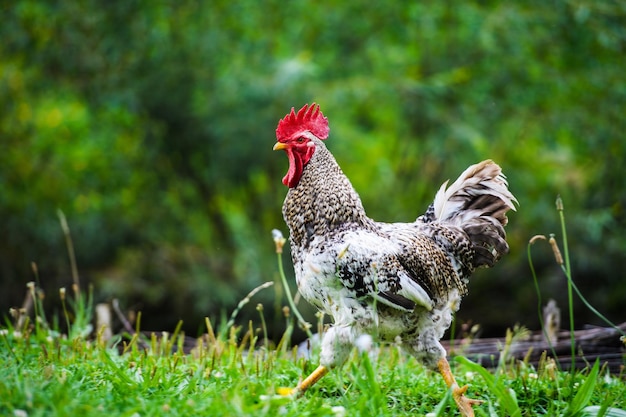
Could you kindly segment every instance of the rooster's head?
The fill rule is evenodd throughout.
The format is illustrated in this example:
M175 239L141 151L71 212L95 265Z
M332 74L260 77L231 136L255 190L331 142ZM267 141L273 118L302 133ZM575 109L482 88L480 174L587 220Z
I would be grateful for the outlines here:
M316 138L322 140L327 139L329 132L328 120L321 112L318 105L314 103L310 106L305 104L296 114L294 108L279 122L276 130L277 142L274 146L273 150L285 150L288 156L289 162L289 168L287 173L283 179L283 183L292 189L298 184L304 168L315 151L315 146L311 139Z

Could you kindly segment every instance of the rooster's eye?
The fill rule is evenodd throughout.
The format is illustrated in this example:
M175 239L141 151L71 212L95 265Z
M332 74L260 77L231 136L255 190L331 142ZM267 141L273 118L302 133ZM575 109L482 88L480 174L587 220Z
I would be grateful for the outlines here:
M297 139L297 143L303 143L305 139L302 137L300 137Z

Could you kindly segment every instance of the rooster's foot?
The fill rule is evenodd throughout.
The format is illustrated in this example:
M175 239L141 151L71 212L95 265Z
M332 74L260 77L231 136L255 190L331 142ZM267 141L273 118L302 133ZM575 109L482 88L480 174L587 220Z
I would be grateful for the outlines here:
M307 390L324 376L328 373L328 368L321 365L317 368L295 388L281 387L277 389L277 393L282 396L287 396L300 397Z
M465 396L465 394L468 388L468 385L461 387L455 386L452 390L452 394L456 404L460 412L461 416L466 417L474 417L473 406L481 404L484 402L482 400L472 399Z

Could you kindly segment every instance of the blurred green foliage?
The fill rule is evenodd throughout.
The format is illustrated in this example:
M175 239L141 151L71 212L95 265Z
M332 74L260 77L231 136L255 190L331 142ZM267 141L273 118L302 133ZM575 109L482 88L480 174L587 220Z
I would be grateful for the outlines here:
M49 294L70 283L69 266L56 210L63 209L72 230L80 270L96 287L100 299L121 298L123 305L144 310L146 327L169 328L181 317L191 326L200 325L204 316L230 310L251 288L276 276L270 229L285 228L279 211L286 190L280 181L288 164L284 155L271 152L276 122L292 107L318 101L331 123L329 146L362 197L370 215L381 221L407 221L422 213L441 183L479 160L491 157L502 165L521 206L510 218L511 254L494 269L477 273L460 317L496 329L519 322L536 326L534 293L524 253L530 236L559 231L554 199L560 192L565 202L575 280L596 306L616 320L623 320L626 237L624 162L626 158L626 49L626 3L608 0L497 2L377 2L239 1L122 2L17 0L2 3L0 33L0 218L1 311L20 304L25 282L33 279L31 260L38 264L42 284ZM546 247L534 249L545 297L553 297L565 304L565 282ZM589 320L581 310L576 319Z

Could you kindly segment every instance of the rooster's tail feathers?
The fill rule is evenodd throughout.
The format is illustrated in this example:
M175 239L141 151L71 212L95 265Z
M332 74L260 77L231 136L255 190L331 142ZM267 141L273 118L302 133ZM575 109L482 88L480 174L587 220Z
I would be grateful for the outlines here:
M463 223L464 220L480 216L490 216L499 221L503 226L507 224L506 212L510 209L515 210L516 199L508 189L508 183L499 166L491 160L485 160L466 169L453 184L448 187L446 181L441 187L435 197L433 205L435 218L440 221L451 221L455 223Z
M516 199L508 189L508 183L499 166L491 160L485 160L466 169L454 183L448 187L446 181L436 195L433 203L434 221L450 223L462 228L469 236L474 248L474 266L491 266L504 254L508 252L508 245L505 239L504 227L508 221L506 214L508 210L515 210Z

